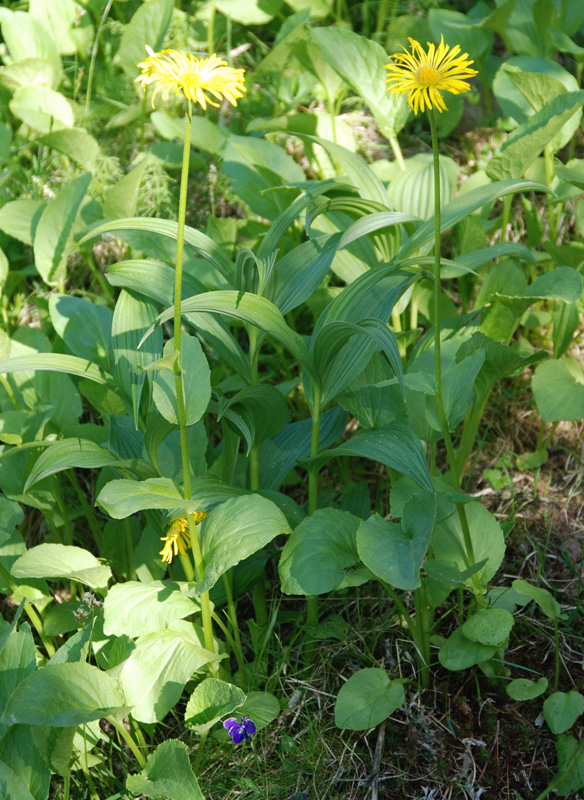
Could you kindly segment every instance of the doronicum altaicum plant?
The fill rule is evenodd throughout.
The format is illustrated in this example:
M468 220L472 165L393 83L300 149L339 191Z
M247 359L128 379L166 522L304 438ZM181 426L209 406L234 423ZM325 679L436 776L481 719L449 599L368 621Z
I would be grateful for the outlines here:
M6 337L0 366L2 429L0 510L10 551L0 557L0 580L19 611L0 630L0 666L16 674L4 701L0 755L6 764L26 740L40 800L47 800L51 772L61 776L66 800L79 770L91 796L99 798L100 739L107 734L129 749L132 766L124 766L126 791L147 797L203 797L198 781L210 732L216 740L242 746L280 713L279 700L263 690L273 669L268 653L282 593L307 597L302 632L295 645L307 664L317 659L323 619L318 597L376 582L385 590L415 647L417 659L411 675L371 659L344 682L335 704L335 722L341 729L364 730L382 724L404 704L406 689L426 690L438 665L453 672L477 667L518 702L545 694L548 680L513 679L506 653L518 609L533 601L558 632L563 612L549 591L519 579L506 586L497 581L509 528L466 490L467 467L495 383L537 363L533 391L544 422L571 418L563 407L555 418L548 395L553 381L577 376L565 354L573 336L583 283L578 269L550 261L538 275L539 260L522 244L507 240L487 247L485 232L505 228L511 196L553 189L527 175L525 149L552 147L544 132L561 124L549 115L527 121L494 160L493 178L451 199L434 111L447 112L445 94L466 94L477 72L469 55L443 41L395 54L375 81L396 117L386 129L399 172L386 186L376 171L339 143L336 111L347 69L330 55L339 35L358 53L379 56L379 46L352 32L313 28L294 53L328 88L331 139L299 130L303 142L327 155L327 176L308 181L272 141L234 135L195 112L219 108L223 122L253 88L248 74L210 51L208 57L150 46L134 81L147 106L185 109L169 129L183 138L177 221L120 214L104 201L102 219L83 215L91 173L75 177L59 196L66 225L57 221L52 235L87 254L96 238L118 236L130 250L106 270L107 289L114 306L65 292L65 272L55 260L57 289L41 308L55 343L35 335ZM193 130L228 139L234 186L268 212L251 239L241 240L220 218L210 217L206 233L186 225ZM394 130L407 119L403 94L414 116L427 113L433 145L428 187L417 212L391 206L392 181L417 180L420 163L403 156ZM582 695L560 693L559 647L544 714L551 730L562 737L577 719ZM532 305L552 319L547 342L555 357L511 346ZM18 529L22 519L21 502L44 512L51 540L26 548ZM560 740L561 773L540 798L572 781L583 746L568 735ZM361 470L378 476L385 469L389 493L357 489L345 477ZM581 107L583 92L558 92L558 121ZM474 235L479 246L460 249L442 235L453 228ZM254 616L242 637L240 597L253 592ZM78 471L97 470L95 513ZM191 744L165 736L163 725L172 712ZM0 777L15 795L24 770L9 765ZM459 285L467 288L468 302L461 315L448 300ZM56 603L47 580L66 586L65 603ZM480 271L495 255L509 260L495 265L484 281ZM264 566L278 557L279 587ZM491 206L503 198L502 218L490 219ZM388 108L379 102L375 118L389 120ZM209 44L214 45L214 16L208 21ZM546 449L544 426L537 452ZM328 69L319 62L319 40Z

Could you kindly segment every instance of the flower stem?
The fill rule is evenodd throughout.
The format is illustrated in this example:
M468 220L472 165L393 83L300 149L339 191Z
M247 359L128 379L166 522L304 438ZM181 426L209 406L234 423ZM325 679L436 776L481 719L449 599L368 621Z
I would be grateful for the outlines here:
M441 284L440 270L441 266L441 197L439 151L436 124L433 108L429 108L428 113L431 128L434 172L435 226L434 271L434 290L433 294L435 360L436 402L441 429L445 444L450 471L455 490L460 494L461 488L458 474L456 457L448 423L443 403L442 382L440 314ZM476 563L475 553L465 508L463 504L457 504L457 510L462 530L467 559L470 567ZM478 604L484 605L478 574L475 573L472 577Z
M184 495L188 502L192 496L187 421L182 378L181 355L181 311L184 234L190 153L191 103L188 99L185 120L185 127L180 189L176 254L174 297L174 350L179 353L174 368L181 453ZM214 645L209 592L203 592L200 597L205 646L210 652L215 652ZM204 568L196 526L192 514L187 512L187 520L191 542L196 577L198 581L202 580ZM185 569L188 578L190 573Z
M125 741L132 752L141 768L144 768L146 764L146 760L140 751L130 733L128 732L123 723L121 723L113 717L107 717L108 720Z
M312 418L310 457L318 456L319 448L320 422L321 416L320 405L321 399L320 388L314 387L314 405ZM318 468L311 465L309 468L308 485L308 515L314 514L318 507L318 483L319 473ZM318 609L319 607L318 596L314 595L307 595L307 625L314 625L318 624Z

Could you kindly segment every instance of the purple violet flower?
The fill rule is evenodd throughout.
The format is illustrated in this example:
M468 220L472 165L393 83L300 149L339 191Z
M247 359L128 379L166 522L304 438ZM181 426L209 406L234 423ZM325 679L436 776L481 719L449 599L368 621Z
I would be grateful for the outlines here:
M223 724L229 735L232 739L234 744L238 744L243 741L249 739L252 735L256 733L256 726L252 720L247 716L243 716L240 723L234 718L228 718Z

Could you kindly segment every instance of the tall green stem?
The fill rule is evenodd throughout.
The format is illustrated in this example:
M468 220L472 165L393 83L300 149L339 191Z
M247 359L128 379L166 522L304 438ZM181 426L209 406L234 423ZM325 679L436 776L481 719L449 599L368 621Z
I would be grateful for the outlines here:
M107 717L108 720L122 737L125 740L141 768L144 768L146 764L146 760L140 751L134 740L123 724L113 717Z
M432 137L434 176L435 224L434 271L434 290L433 294L435 362L436 400L439 419L455 490L460 493L461 488L458 473L455 452L443 403L442 384L440 309L441 289L441 278L440 274L441 264L441 198L439 153L437 133L434 111L431 107L428 112ZM457 508L463 535L467 558L470 567L476 563L473 544L464 505L458 503ZM478 577L476 573L472 576L478 603L483 604L482 594Z
M177 415L179 427L183 483L185 499L189 501L192 496L188 437L187 422L182 376L181 357L181 310L184 234L190 153L191 109L191 102L187 99L187 111L185 117L185 128L180 190L176 253L174 297L174 349L178 354L174 368L177 403ZM214 647L209 592L203 592L200 597L205 646L209 651L214 652ZM201 581L203 574L203 564L196 526L192 514L187 512L187 520L197 581Z

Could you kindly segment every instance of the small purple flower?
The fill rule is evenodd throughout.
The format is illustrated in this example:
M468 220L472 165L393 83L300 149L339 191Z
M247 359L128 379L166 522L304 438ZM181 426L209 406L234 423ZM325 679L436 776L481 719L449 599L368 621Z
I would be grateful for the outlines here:
M243 716L240 723L234 718L228 718L223 724L229 735L232 739L234 744L238 744L243 741L249 739L252 735L256 733L256 726L252 720L247 716Z

